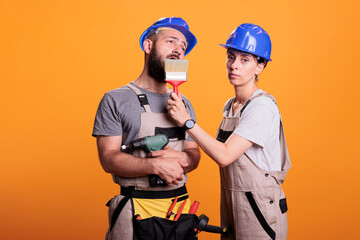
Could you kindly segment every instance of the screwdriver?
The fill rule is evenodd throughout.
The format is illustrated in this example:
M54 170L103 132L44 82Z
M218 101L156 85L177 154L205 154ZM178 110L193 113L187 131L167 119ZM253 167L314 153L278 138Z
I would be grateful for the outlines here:
M182 212L187 201L187 199L185 199L180 208L174 219L174 221L177 221L179 218Z

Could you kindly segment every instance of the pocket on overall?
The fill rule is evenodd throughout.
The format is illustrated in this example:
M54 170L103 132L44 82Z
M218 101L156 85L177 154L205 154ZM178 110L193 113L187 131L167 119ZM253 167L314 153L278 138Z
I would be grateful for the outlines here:
M286 198L281 199L279 200L279 204L282 214L286 213L288 209L287 205Z
M141 220L134 219L134 240L198 240L195 230L196 225L199 220L197 216L193 214L182 214L177 221L168 220L163 218L157 217L153 217Z

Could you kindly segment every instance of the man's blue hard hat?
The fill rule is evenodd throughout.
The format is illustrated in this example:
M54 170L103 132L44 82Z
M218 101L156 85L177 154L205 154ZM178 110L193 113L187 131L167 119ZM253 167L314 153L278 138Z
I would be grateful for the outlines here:
M271 42L270 37L262 27L252 24L246 23L239 26L232 32L225 45L221 44L218 45L222 46L226 48L231 48L239 50L245 52L253 54L271 61L270 57L271 53Z
M197 41L196 37L189 31L189 27L187 23L181 18L173 17L169 17L171 18L164 18L160 19L150 26L148 29L143 32L140 38L140 45L143 51L144 51L143 44L144 40L145 40L151 35L152 35L157 28L164 27L172 28L182 33L186 39L187 43L187 47L184 55L187 55L193 48L196 45Z

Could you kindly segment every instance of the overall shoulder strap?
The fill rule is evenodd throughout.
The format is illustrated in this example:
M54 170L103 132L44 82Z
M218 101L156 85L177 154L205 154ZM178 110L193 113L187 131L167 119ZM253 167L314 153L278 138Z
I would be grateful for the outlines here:
M230 114L229 113L231 108L231 106L234 101L235 97L232 97L234 98L228 100L228 101L224 107L225 111L224 109L223 116L226 117Z
M140 103L143 108L144 108L145 112L151 112L151 111L146 94L141 93L140 89L133 84L134 83L130 83L126 85L128 87L134 91L137 95Z
M282 171L286 174L289 169L290 169L291 165L291 163L287 146L285 137L283 125L281 117L280 118L280 137L279 135L280 140L281 156L281 163ZM285 175L284 178L285 180Z
M281 165L283 174L287 175L286 174L287 172L291 166L291 164L287 146L285 138L284 129L282 120L281 115L279 110L280 120L280 130L279 134L281 153ZM277 103L274 96L271 95L265 92L264 92L265 93L264 95L272 99L275 104L277 105ZM285 177L285 176L283 176L283 180Z
M265 94L265 92L261 92L263 93L260 93L249 99L244 105L241 109L240 112L240 116L241 116L246 107L249 105L252 100Z
M274 171L273 170L272 175L277 182L278 184L282 184L284 181L288 171L290 169L291 165L291 163L287 146L285 138L284 130L281 118L280 119L280 126L279 139L280 143L281 161L281 170L279 171Z

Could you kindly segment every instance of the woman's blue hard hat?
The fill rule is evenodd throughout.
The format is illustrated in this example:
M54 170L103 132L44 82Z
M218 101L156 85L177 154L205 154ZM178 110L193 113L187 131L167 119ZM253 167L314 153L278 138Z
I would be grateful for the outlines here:
M270 37L264 29L259 26L250 23L246 23L239 26L232 32L225 45L223 44L218 44L226 48L231 48L235 49L255 55L266 59L271 61L270 57L271 53L271 42Z
M187 55L193 48L196 45L197 41L196 37L189 31L189 27L187 23L181 18L173 17L169 17L171 18L164 18L160 19L153 24L146 30L143 32L140 38L140 45L143 51L144 51L143 44L144 40L146 40L149 36L153 34L155 30L161 27L165 27L172 28L182 33L186 39L187 43L187 47L184 55Z

